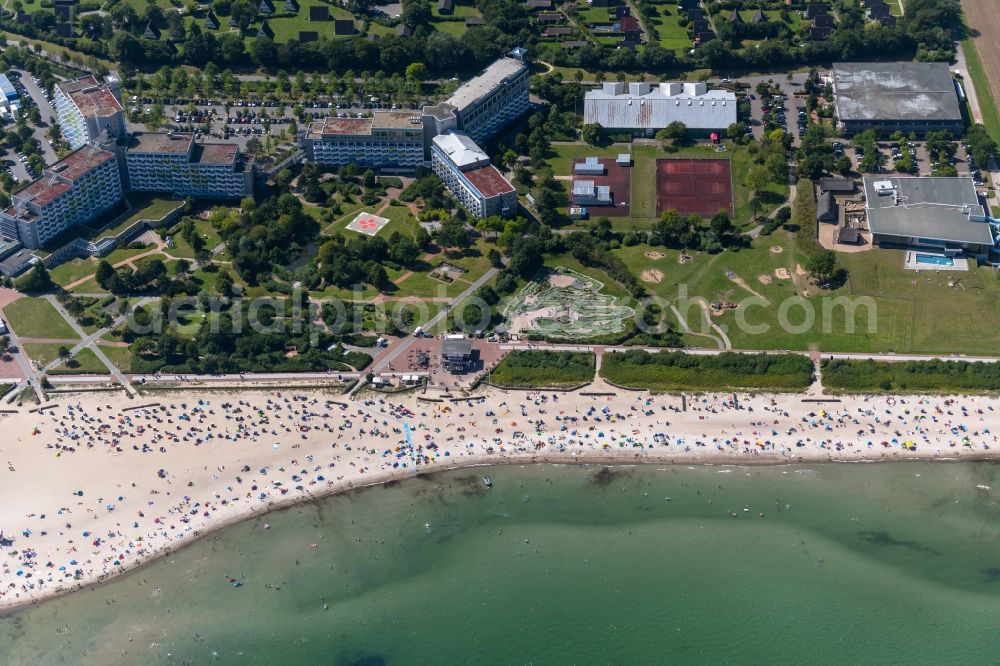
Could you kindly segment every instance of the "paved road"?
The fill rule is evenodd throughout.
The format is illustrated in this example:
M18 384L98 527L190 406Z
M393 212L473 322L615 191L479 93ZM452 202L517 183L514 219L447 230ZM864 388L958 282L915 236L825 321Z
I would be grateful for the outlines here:
M15 401L18 395L25 387L30 386L35 392L40 403L46 400L45 396L41 389L40 382L28 358L21 342L14 329L10 325L8 320L8 336L12 345L17 347L17 352L11 354L18 364L24 377L7 396L6 402L10 403Z
M105 366L113 378L117 380L125 389L128 394L134 395L135 391L126 377L95 343L126 317L120 316L114 320L111 327L102 328L89 336L76 320L52 294L44 296L55 308L71 327L83 339L70 350L74 355L85 348L90 349ZM50 371L61 364L62 359L56 359L45 367L46 372ZM140 307L151 299L146 298L138 302L136 307Z

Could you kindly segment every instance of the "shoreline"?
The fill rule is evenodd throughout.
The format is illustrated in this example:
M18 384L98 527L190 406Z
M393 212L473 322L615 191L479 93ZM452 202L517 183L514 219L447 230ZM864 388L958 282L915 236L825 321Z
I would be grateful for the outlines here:
M542 465L565 466L635 467L654 465L675 465L705 467L774 467L797 465L820 464L939 463L967 463L1000 462L1000 455L975 458L895 458L844 460L762 460L733 463L698 460L665 460L653 459L627 462L611 457L604 460L524 460L502 459L486 462L471 462L436 468L432 471L396 478L392 475L360 485L343 488L330 488L308 497L296 497L278 501L260 511L255 508L243 515L233 516L193 533L190 538L174 547L166 546L162 549L119 569L116 573L68 588L54 590L39 598L21 600L11 604L0 604L0 620L26 608L33 607L87 589L93 590L118 578L137 572L185 549L229 527L268 515L319 502L335 497L403 481L414 480L424 476L435 476L461 470L505 466L538 466Z
M992 462L1000 460L1000 446L992 430L1000 431L1000 400L983 397L851 396L842 403L814 404L786 394L763 395L689 394L690 411L678 410L679 397L629 393L612 396L511 392L491 388L449 403L423 403L416 394L361 398L343 404L321 390L283 394L247 388L237 394L221 388L213 394L177 392L157 395L162 404L137 407L106 405L107 395L62 398L43 411L0 415L6 432L31 429L12 449L5 441L0 451L8 457L8 486L15 495L0 526L13 542L0 556L0 616L134 572L226 527L280 511L375 486L462 469L502 465L580 465L603 466L671 465L735 467L888 462ZM896 433L920 443L915 451L881 441L879 448L859 443L861 430L821 440L812 437L863 422L851 409L868 414L866 437ZM64 494L72 489L76 511L83 507L83 524L50 532L52 514L72 513ZM939 423L944 416L983 422L982 434L965 424ZM267 476L288 473L285 466L302 467L287 483ZM956 446L957 433L969 433L984 441ZM950 426L931 433L924 426L928 411L936 425ZM31 527L20 529L13 515L20 509ZM493 436L475 424L492 417ZM145 513L158 514L150 526ZM962 402L976 403L974 414ZM467 438L467 425L478 430ZM322 475L345 472L331 480ZM155 507L166 495L168 505ZM524 428L507 435L505 428ZM188 466L179 476L173 469ZM70 579L69 566L78 567Z

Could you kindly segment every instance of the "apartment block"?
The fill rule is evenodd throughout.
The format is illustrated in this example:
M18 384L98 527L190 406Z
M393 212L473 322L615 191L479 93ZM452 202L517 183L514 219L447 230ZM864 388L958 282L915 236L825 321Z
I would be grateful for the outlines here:
M309 159L317 163L332 166L342 166L353 163L362 167L388 171L410 171L424 163L424 140L421 113L412 111L376 111L371 118L330 118L312 123L299 140Z
M102 83L91 75L56 85L53 99L59 125L63 135L73 150L101 137L113 139L125 136L126 132L124 113L120 101L119 83L117 77L107 76Z
M219 199L238 199L252 193L253 183L252 170L245 164L236 144L204 143L196 142L191 133L136 133L118 143L118 149L124 157L127 190L143 192L161 192L180 197Z
M527 111L529 107L529 70L527 64L517 57L503 57L491 64L480 74L460 86L442 105L453 109L460 128L477 142L484 142L493 136L501 129Z
M496 215L509 216L517 211L517 191L490 162L489 158L468 134L450 131L444 134L434 137L431 152L432 168L465 208L477 219Z
M117 206L123 199L123 189L115 153L97 147L83 146L45 170L42 177L13 194L11 207L0 212L0 232L5 238L18 240L27 248L38 249L76 225L87 223Z

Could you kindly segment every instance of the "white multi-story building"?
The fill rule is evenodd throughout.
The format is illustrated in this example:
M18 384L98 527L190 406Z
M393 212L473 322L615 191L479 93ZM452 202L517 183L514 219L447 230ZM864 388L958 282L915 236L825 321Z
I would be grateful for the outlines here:
M342 166L353 163L363 167L389 171L410 171L424 163L423 127L420 113L413 111L376 111L371 118L330 118L312 123L299 140L309 159L317 163L332 166Z
M137 133L119 142L119 148L124 157L127 176L127 189L131 191L162 192L181 197L224 199L238 199L252 193L253 182L251 169L247 168L235 144L198 143L190 133Z
M54 103L58 122L63 136L74 150L103 136L112 139L125 136L126 132L124 114L119 97L118 78L113 76L107 76L102 84L92 75L57 84L55 88Z
M13 194L11 207L0 212L0 231L4 237L19 240L27 248L38 249L74 226L87 223L119 205L123 197L121 178L115 154L99 147L83 146L45 170L42 177Z
M503 57L489 65L482 73L463 84L442 104L446 107L450 107L457 118L459 128L478 142L486 141L506 125L526 112L529 107L529 68L523 60L513 57Z
M450 131L433 138L431 152L432 168L467 210L477 219L496 215L509 216L517 211L517 192L507 179L491 164L489 158L468 135L460 132Z

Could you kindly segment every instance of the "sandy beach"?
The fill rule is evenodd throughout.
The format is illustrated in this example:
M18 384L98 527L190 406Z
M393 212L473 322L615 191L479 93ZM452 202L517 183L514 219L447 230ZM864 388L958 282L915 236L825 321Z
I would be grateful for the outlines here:
M114 393L63 395L41 411L0 414L0 445L5 505L0 518L0 609L10 609L105 580L191 542L210 531L281 506L363 486L461 466L508 463L703 464L786 464L791 462L980 459L996 456L1000 400L986 397L846 396L819 403L804 395L693 394L683 398L622 391L615 395L485 390L468 399L428 402L415 393L348 400L327 391L223 390L163 393L130 401Z

